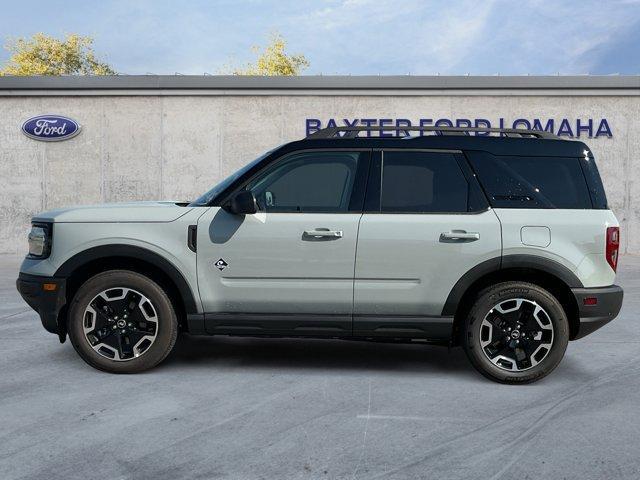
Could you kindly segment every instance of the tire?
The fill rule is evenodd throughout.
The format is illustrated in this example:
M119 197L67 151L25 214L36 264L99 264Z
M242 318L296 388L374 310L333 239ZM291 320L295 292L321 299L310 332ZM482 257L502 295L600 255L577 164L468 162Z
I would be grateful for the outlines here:
M148 277L131 271L121 270L112 270L95 275L84 283L76 293L69 308L68 331L72 345L83 360L94 368L113 373L138 373L156 366L171 352L176 341L178 330L177 317L171 301L162 288Z
M546 290L537 285L524 282L512 281L498 284L481 291L478 295L466 319L463 334L462 345L472 365L484 376L496 382L514 384L532 383L544 377L554 370L563 358L569 339L569 323L565 312L558 300Z

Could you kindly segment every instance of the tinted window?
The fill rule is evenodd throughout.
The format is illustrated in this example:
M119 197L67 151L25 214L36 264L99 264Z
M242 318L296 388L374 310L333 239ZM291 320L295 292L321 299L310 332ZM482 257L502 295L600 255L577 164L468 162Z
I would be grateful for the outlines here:
M246 187L254 193L261 211L274 212L348 212L360 152L309 152L295 154L279 161Z
M382 162L381 203L381 210L387 212L466 212L468 208L468 184L453 154L404 151L384 151Z
M591 194L593 208L600 209L606 209L608 208L606 195L604 189L600 175L594 159L591 155L590 155L580 160L588 187Z
M473 152L469 156L472 165L493 206L497 208L543 208L586 209L591 208L591 200L578 158L552 157L497 156L484 153Z

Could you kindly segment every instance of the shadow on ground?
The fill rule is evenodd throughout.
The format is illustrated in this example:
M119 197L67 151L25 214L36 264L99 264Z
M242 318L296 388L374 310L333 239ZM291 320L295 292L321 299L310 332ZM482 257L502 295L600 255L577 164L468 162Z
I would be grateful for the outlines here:
M174 366L191 364L214 367L219 365L271 369L308 370L346 370L367 372L376 371L429 372L440 371L465 375L476 375L461 348L449 348L443 346L429 345L318 339L271 339L228 337L201 337L182 335L178 340L175 350L165 363Z

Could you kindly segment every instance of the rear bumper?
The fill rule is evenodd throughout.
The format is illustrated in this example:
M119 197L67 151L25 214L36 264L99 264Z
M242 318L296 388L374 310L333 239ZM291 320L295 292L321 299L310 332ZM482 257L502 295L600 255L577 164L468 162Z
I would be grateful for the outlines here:
M607 324L617 316L621 308L623 299L623 289L619 286L613 285L608 287L588 288L577 288L571 289L574 295L578 306L579 316L579 329L573 339L579 339L589 334ZM585 305L585 299L595 299L596 303L592 305Z
M66 334L64 330L64 325L61 327L58 321L59 314L66 303L66 281L62 278L48 277L38 276L20 273L16 283L17 290L28 305L32 308L39 314L42 324L46 330L52 333L58 334L62 340ZM49 285L48 289L45 289L45 284Z

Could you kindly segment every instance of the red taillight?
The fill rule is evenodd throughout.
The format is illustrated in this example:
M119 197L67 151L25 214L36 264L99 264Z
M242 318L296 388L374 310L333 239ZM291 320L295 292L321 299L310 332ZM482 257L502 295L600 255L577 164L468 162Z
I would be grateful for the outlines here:
M608 227L606 231L606 259L609 264L614 271L614 273L617 269L617 267L619 252L619 237L620 233L619 231L619 227Z

